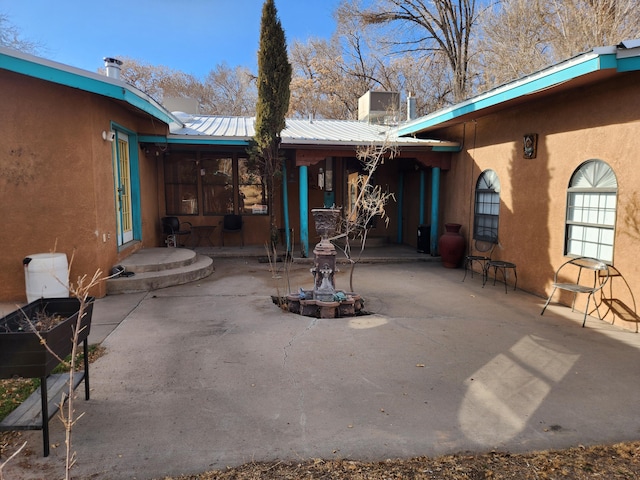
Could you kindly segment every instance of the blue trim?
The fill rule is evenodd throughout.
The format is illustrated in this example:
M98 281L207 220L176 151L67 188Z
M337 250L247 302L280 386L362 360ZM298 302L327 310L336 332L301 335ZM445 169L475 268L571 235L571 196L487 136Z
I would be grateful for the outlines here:
M430 241L430 252L433 257L439 255L438 248L438 243L439 201L440 179L440 168L435 166L432 170L432 199L431 218Z
M164 137L164 141L158 143L181 144L187 144L191 145L198 144L214 145L233 146L250 146L250 140L231 140L222 138L220 139L212 139L211 137L207 137L201 138L195 136L187 139L181 138Z
M438 125L461 116L471 113L546 89L587 74L606 69L617 69L619 62L614 53L597 55L599 54L589 53L580 62L575 59L567 61L568 65L564 66L560 64L522 79L513 82L480 95L470 100L455 105L426 116L401 127L398 131L399 136L412 135L421 131Z
M176 119L159 105L154 105L151 99L124 82L114 83L118 81L105 76L99 76L88 71L84 75L80 69L77 73L71 71L9 55L0 52L0 61L3 69L58 84L123 101L143 111L168 124L175 123Z
M309 228L308 223L309 219L308 192L308 170L306 165L301 165L299 168L299 193L300 215L300 227L301 255L304 259L308 257L309 247Z
M131 200L132 216L133 240L142 240L142 220L140 171L139 158L139 141L138 136L135 132L120 125L112 121L110 129L116 132L116 143L118 131L124 133L128 136L130 174ZM117 209L117 199L116 202L116 215L120 215ZM119 161L116 161L117 168L119 168ZM116 156L118 150L116 145ZM116 172L119 178L120 173Z
M433 152L451 152L458 153L462 151L462 147L461 145L459 146L444 146L440 147L435 145L432 149Z
M617 71L620 72L625 72L636 71L640 70L640 57L631 57L627 58L622 58L618 60L618 64Z

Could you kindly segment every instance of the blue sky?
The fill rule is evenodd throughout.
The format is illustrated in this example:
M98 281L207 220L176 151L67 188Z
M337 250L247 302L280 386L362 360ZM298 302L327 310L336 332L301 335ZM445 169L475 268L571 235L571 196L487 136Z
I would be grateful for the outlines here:
M202 78L218 64L225 63L230 66L243 65L256 71L260 21L263 0L0 0L0 10L19 31L24 39L38 42L43 46L42 57L94 72L103 65L104 56L130 57L156 65L164 65ZM274 0L289 45L295 40L305 41L311 37L329 38L336 28L332 15L340 0Z

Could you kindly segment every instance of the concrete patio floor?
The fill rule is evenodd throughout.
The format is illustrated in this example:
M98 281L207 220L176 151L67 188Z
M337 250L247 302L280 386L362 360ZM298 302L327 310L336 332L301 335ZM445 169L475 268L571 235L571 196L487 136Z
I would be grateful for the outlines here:
M274 279L268 265L253 258L217 258L215 273L203 281L142 294L116 295L96 301L91 337L106 346L107 354L92 365L90 402L80 396L75 408L84 414L75 428L73 442L78 459L73 478L112 479L143 479L201 472L256 461L279 459L344 458L367 460L497 450L515 452L632 440L640 437L640 424L635 399L640 398L639 363L640 335L591 317L582 329L582 314L554 303L540 316L544 299L489 283L483 288L479 275L462 282L463 271L442 268L438 262L369 263L356 266L353 288L364 297L371 315L353 318L315 319L282 312L269 297L287 292L286 274ZM24 433L33 455L6 468L6 478L61 478L64 464L64 432L59 420L51 419L51 441L61 445L43 459L40 431ZM290 290L313 285L308 264L293 264L289 278ZM342 266L336 277L337 288L348 289L348 267Z

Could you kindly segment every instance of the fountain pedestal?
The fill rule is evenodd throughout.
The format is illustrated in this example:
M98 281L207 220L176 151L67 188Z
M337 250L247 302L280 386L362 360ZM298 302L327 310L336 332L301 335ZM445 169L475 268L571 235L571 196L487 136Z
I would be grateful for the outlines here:
M321 239L314 249L314 266L310 271L314 279L314 285L313 290L306 290L300 289L300 293L287 295L288 308L290 312L297 313L302 315L323 318L332 318L358 315L362 313L363 302L360 296L354 293L346 293L335 288L336 257L337 253L334 245L328 239L335 234L340 217L341 211L337 209L311 209L316 225L316 231L320 234Z

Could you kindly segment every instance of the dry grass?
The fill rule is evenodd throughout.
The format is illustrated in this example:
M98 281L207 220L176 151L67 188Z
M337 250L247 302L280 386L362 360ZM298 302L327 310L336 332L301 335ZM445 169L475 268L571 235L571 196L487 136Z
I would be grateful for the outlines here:
M324 460L318 459L302 462L284 462L252 463L220 471L213 471L194 476L167 477L163 480L219 480L228 479L247 480L270 479L348 479L352 480L389 479L495 480L508 479L528 480L553 479L607 479L635 479L640 477L640 441L606 446L580 447L564 450L539 452L524 454L513 454L492 452L480 455L448 455L435 458L421 457L405 460L387 460L379 462L360 462L345 460Z

